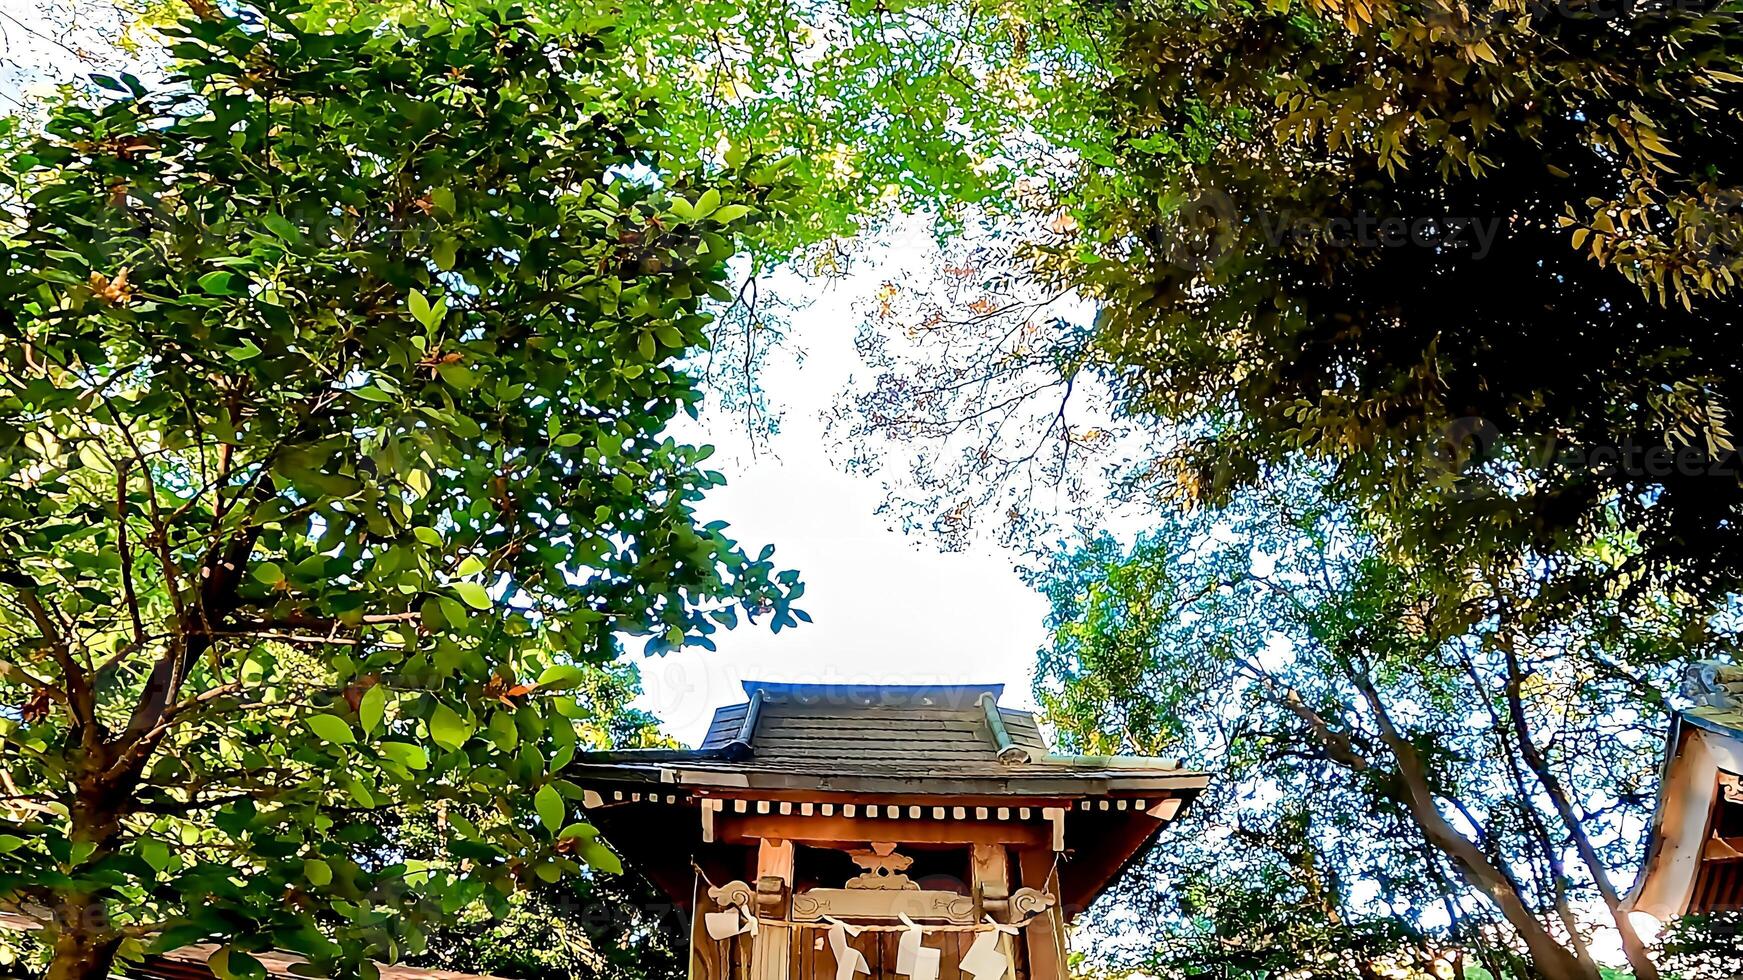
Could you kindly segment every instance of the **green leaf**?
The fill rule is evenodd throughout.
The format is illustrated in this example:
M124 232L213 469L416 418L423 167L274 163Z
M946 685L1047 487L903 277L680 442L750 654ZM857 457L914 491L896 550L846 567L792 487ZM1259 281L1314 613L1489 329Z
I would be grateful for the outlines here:
M495 711L487 725L487 731L491 739L503 753L512 752L519 740L519 733L512 714L505 711Z
M476 379L471 370L464 365L457 363L446 363L438 366L436 370L444 382L456 389L462 391L470 391L476 384Z
M431 326L432 307L423 293L414 289L409 294L407 300L407 306L413 317L426 327Z
M740 204L729 204L718 209L713 215L714 220L722 224L730 224L749 214L751 209L747 206Z
M714 213L720 204L721 196L719 190L711 187L700 196L694 208L694 215L696 219L705 218Z
M422 746L396 741L384 741L378 744L379 750L392 761L409 770L416 771L426 769L428 765L428 755Z
M268 561L257 564L251 569L251 576L260 583L271 586L284 581L285 577L281 568L277 563Z
M314 734L330 744L351 744L355 742L355 735L350 725L343 719L335 715L327 714L318 714L306 717L303 722Z
M358 710L360 728L366 733L373 733L380 725L383 719L387 699L385 685L379 682L368 688L360 700Z
M551 785L547 784L538 790L534 798L534 805L541 822L547 830L554 834L562 825L567 810L561 796Z
M22 838L8 834L0 834L0 854L8 853L22 846L26 841Z
M470 582L453 583L453 589L462 601L473 608L479 610L489 610L492 606L492 599L484 586L478 583Z
M359 397L368 401L380 403L393 401L393 396L373 385L365 385L352 390L352 393Z
M434 243L431 252L432 260L441 271L451 271L456 263L458 242L451 238L441 238Z
M597 839L589 839L583 841L578 850L578 855L590 867L610 874L621 875L624 869L621 860L616 854Z
M232 273L225 271L212 271L198 278L198 286L204 292L211 295L222 296L236 295L231 288L231 283L234 277Z
M302 241L301 233L289 220L277 214L269 213L262 217L262 224L276 236L288 242L297 243Z
M316 858L308 858L303 861L303 875L312 884L318 887L330 884L333 879L333 872L331 867L326 861Z
M538 677L537 685L540 689L548 691L565 689L582 682L587 676L587 672L583 667L572 664L557 664L546 668Z
M477 574L485 569L483 562L476 557L469 555L456 567L455 574L459 576L469 576Z
M450 751L460 748L471 735L474 730L474 726L462 718L454 711L446 705L437 705L428 723L431 737L439 746Z

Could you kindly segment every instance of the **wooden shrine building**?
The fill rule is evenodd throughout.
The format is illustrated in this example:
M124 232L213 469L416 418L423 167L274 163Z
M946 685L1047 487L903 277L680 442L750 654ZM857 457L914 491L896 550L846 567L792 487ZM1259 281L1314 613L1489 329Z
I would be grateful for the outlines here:
M628 861L692 914L691 980L880 980L902 976L918 980L1066 980L1065 924L1118 876L1205 785L1207 777L1166 759L1053 755L1030 713L998 706L1001 686L846 687L745 683L747 702L719 709L704 743L696 750L635 750L595 753L577 759L568 772L584 789L587 817Z
M1646 859L1637 882L1625 902L1627 910L1646 913L1662 924L1684 914L1743 911L1743 667L1707 661L1690 667L1683 678L1683 694L1695 703L1677 715L1669 735L1656 810L1651 827Z

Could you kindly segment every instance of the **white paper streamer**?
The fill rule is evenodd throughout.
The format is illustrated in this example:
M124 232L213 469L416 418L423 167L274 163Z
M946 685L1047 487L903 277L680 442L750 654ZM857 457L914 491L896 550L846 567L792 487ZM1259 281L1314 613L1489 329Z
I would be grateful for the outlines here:
M707 933L712 940L720 941L739 935L742 931L739 913L735 911L705 913L705 924Z
M1018 927L999 924L988 915L986 922L994 928L977 934L973 944L961 963L961 969L979 980L991 980L1004 976L1010 966L1008 960L998 947L1002 935L1018 935Z
M857 937L861 930L847 925L831 917L824 917L824 921L829 922L831 926L827 934L837 966L836 980L851 980L855 973L870 974L870 968L862 953L848 945L847 938L851 935Z
M706 930L711 939L718 941L746 934L755 937L758 933L758 920L746 910L740 907L734 910L706 913L704 917Z
M918 952L923 946L924 930L904 913L898 916L903 925L907 926L907 931L902 934L898 947L895 973L911 977L914 973Z
M942 949L923 947L917 951L910 980L938 980L941 969Z

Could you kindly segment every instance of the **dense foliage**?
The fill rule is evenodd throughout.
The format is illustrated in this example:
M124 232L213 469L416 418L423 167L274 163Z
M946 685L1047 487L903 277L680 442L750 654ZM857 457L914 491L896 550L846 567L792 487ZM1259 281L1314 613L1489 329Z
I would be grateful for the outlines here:
M1363 893L1350 915L1407 881L1415 916L1450 892L1471 932L1434 937L1489 956L1524 952L1544 976L1592 976L1570 909L1584 900L1615 907L1616 884L1640 855L1611 820L1649 799L1671 668L1700 651L1732 646L1736 624L1710 619L1738 590L1743 484L1729 420L1743 366L1735 329L1743 221L1736 211L1741 31L1735 4L1643 5L1285 0L1272 3L1160 1L1112 6L1104 73L1080 79L1109 141L1031 223L951 248L937 284L890 283L861 343L877 370L847 426L861 462L876 463L891 443L919 443L903 517L954 542L991 523L1024 547L1048 550L1062 501L1086 524L1125 503L1165 525L1133 551L1093 540L1048 581L1160 605L1136 625L1093 601L1059 613L1053 653L1043 657L1059 721L1127 748L1164 746L1192 731L1224 732L1275 674L1268 724L1319 746L1293 783L1276 771L1289 757L1201 755L1305 799L1345 787L1316 814L1364 802L1363 842L1313 856ZM1183 561L1182 543L1233 525L1272 549L1302 532L1289 512L1302 498L1327 501L1338 518L1302 550L1342 570L1275 590L1224 582L1246 601L1218 602L1214 573ZM1292 630L1328 651L1280 675L1231 664ZM1428 839L1426 856L1389 855L1400 839L1382 817ZM1623 916L1614 916L1639 976L1655 971ZM1277 908L1274 891L1225 894L1226 908ZM1540 683L1578 715L1534 714ZM1185 624L1155 595L1208 604ZM1608 763L1563 772L1572 746ZM1238 953L1264 954L1257 927L1235 943ZM1248 544L1225 560L1246 569Z
M1072 468L1107 464L1127 491L1156 502L1220 502L1308 457L1322 462L1335 493L1385 517L1384 537L1429 562L1513 560L1623 526L1640 541L1626 575L1713 595L1734 585L1743 490L1728 415L1743 364L1732 284L1743 257L1737 174L1742 36L1734 4L1613 5L1315 0L1264 4L1159 0L1117 8L1105 57L1114 68L1081 91L1110 135L1105 156L1087 154L1062 201L1073 213L1032 229L1021 245L995 239L952 259L971 285L939 312L927 292L895 284L894 318L921 338L864 396L860 436L961 438L920 464L927 506L968 500L989 459L1039 465L993 469L999 479L1069 482ZM1093 326L1053 301L1066 289L1098 302Z
M424 951L406 958L411 965L526 980L678 980L688 973L689 918L632 865L621 874L601 873L592 869L551 882L537 881L517 890L486 889L473 904L429 925ZM596 724L578 728L581 742L591 747L636 748L670 746L652 716L627 706L640 691L635 667L627 662L591 668L573 695L584 702ZM431 810L384 813L384 829L394 851L440 860L451 825Z
M604 41L489 4L440 31L329 31L300 26L294 10L266 2L186 21L174 30L174 76L155 91L131 77L99 79L105 98L64 103L8 163L0 317L0 679L6 781L0 801L0 899L42 920L54 978L105 977L113 958L210 939L225 944L211 965L222 978L260 974L249 950L288 949L341 976L423 949L426 928L485 895L618 863L570 813L580 791L559 776L592 713L570 690L637 633L653 652L699 642L743 616L791 625L797 581L693 517L693 503L721 478L702 465L708 453L661 434L700 395L680 360L702 340L735 235L779 215L782 165L744 158L706 175L664 165L656 110ZM375 814L447 808L445 847L422 859L367 859L394 851Z
M1734 276L1743 266L1743 188L1735 167L1743 141L1743 28L1734 4L1608 5L1314 0L1301 4L1140 5L1121 42L1124 73L1108 92L1121 129L1121 167L1091 178L1085 224L1095 256L1075 272L1105 303L1088 357L1110 367L1122 405L1187 426L1178 448L1146 476L1191 499L1216 500L1301 455L1326 461L1338 494L1371 502L1389 517L1388 531L1435 562L1551 550L1622 525L1638 543L1629 573L1713 595L1738 582L1743 488L1728 420L1743 362Z
M1663 698L1684 658L1728 647L1735 628L1715 637L1700 612L1663 602L1647 609L1594 599L1573 619L1527 624L1505 616L1470 623L1435 581L1400 570L1344 517L1297 499L1269 498L1170 524L1126 549L1104 534L1063 555L1036 580L1052 601L1053 644L1043 654L1037 689L1068 742L1083 751L1180 754L1222 778L1153 860L1169 888L1156 892L1138 875L1101 910L1115 924L1125 915L1162 921L1161 945L1134 951L1141 962L1164 975L1266 976L1291 966L1328 977L1383 974L1389 963L1427 973L1460 956L1498 976L1596 977L1588 942L1597 921L1582 910L1616 904L1618 873L1638 861L1638 830L1650 816L1668 707Z

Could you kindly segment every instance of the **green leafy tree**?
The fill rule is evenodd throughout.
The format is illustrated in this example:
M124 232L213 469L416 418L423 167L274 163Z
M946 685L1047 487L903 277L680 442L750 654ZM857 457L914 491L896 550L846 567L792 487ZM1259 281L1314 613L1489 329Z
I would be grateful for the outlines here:
M981 292L964 294L862 398L862 438L953 437L918 465L925 506L975 499L989 477L1003 479L996 512L1020 519L1038 469L1049 487L1099 463L1131 494L1167 504L1221 502L1306 459L1317 461L1335 496L1381 518L1383 542L1432 564L1507 563L1576 548L1620 524L1640 542L1617 577L1640 589L1662 584L1711 600L1738 585L1743 482L1730 419L1739 397L1736 273L1743 267L1743 187L1736 172L1743 30L1735 4L1592 4L1526 0L1280 0L1267 4L1158 0L1115 8L1106 22L1105 75L1078 81L1106 140L1047 201L1071 204L1074 221L1033 229L1020 245L995 241L963 262ZM1098 305L1092 324L1051 302L1066 290ZM1112 429L1147 441L1101 438Z
M1684 656L1734 647L1737 628L1670 602L1642 608L1617 599L1588 602L1575 619L1488 616L1504 596L1472 594L1453 602L1432 571L1399 568L1346 518L1299 498L1270 498L1172 524L1126 549L1104 535L1063 554L1037 580L1052 602L1053 643L1042 655L1036 690L1070 744L1084 751L1179 754L1222 775L1233 791L1209 796L1194 818L1207 840L1179 839L1180 856L1159 855L1164 874L1217 897L1205 946L1220 947L1228 963L1280 962L1289 953L1263 937L1323 923L1300 936L1301 966L1338 972L1358 955L1377 971L1394 957L1421 964L1461 949L1499 975L1595 978L1580 905L1597 898L1624 930L1615 881L1640 860L1634 828L1649 817L1668 709L1662 698ZM1188 923L1168 941L1187 953L1161 962L1181 967L1193 958L1193 918L1164 895L1160 918ZM1237 880L1250 863L1247 883L1284 876L1290 885L1246 894ZM1634 936L1635 974L1652 975L1653 963ZM1232 850L1249 856L1233 869L1216 864ZM1399 944L1377 959L1377 936ZM1145 885L1122 895L1143 907Z
M1510 560L1585 543L1619 523L1638 541L1624 571L1636 587L1664 581L1714 599L1743 577L1735 543L1743 491L1728 415L1739 398L1736 273L1743 268L1743 185L1736 170L1743 29L1734 4L1393 3L1386 0L1309 0L1269 4L1139 5L1120 38L1122 73L1105 91L1119 135L1119 167L1085 177L1085 241L1095 258L1057 265L1105 301L1086 361L1111 367L1121 404L1187 429L1150 475L1186 499L1215 501L1302 456L1323 461L1338 494L1388 517L1387 536L1434 562Z
M605 41L486 3L442 31L332 31L300 22L293 8L264 2L188 20L174 30L174 76L154 92L132 77L98 79L108 97L63 104L8 164L0 334L0 640L5 784L0 792L0 900L41 922L53 980L106 977L115 958L209 939L225 944L211 965L223 978L260 975L250 951L274 947L305 954L315 969L353 976L423 948L425 929L485 894L618 864L571 813L580 790L560 777L590 711L566 691L638 633L652 652L699 643L744 615L790 626L798 582L693 517L694 502L721 478L702 465L708 453L661 434L700 397L681 360L701 342L735 236L781 214L782 165L746 159L707 174L666 165L657 111ZM445 849L424 859L358 860L390 841L367 813L449 808Z
M473 904L429 925L424 951L407 958L412 965L530 980L563 977L573 980L678 980L688 973L689 918L632 865L619 875L590 870L517 890L486 889ZM578 727L579 742L590 748L670 747L653 716L628 706L641 691L638 670L629 663L590 667L580 684L569 692L588 709L595 723ZM394 852L439 861L451 829L444 817L428 809L382 812L383 828Z

